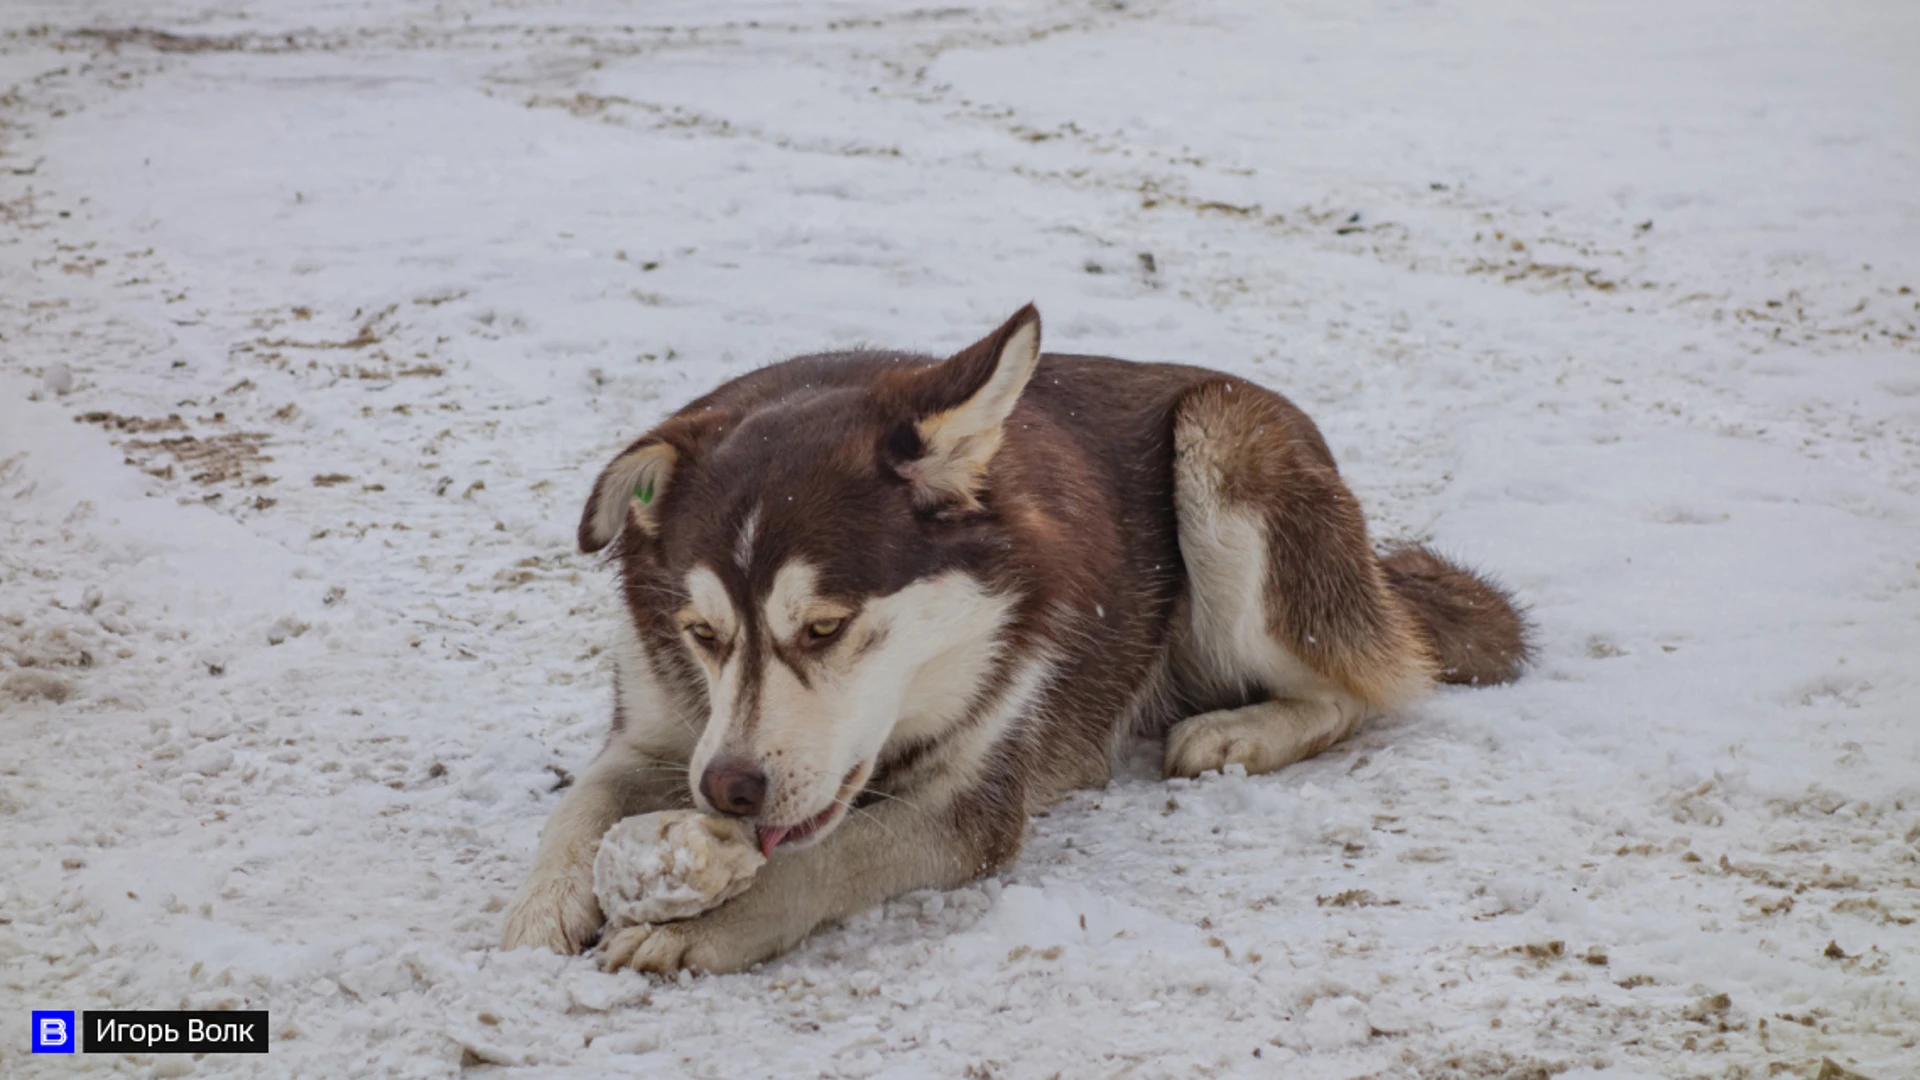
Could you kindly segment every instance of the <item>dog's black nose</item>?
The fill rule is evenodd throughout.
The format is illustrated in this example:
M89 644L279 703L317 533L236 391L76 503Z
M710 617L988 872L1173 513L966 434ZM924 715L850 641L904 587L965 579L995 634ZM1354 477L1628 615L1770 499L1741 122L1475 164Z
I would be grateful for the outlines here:
M702 775L700 783L701 793L712 807L720 813L741 817L754 817L762 810L768 784L765 774L758 769L740 762L717 762L708 766Z

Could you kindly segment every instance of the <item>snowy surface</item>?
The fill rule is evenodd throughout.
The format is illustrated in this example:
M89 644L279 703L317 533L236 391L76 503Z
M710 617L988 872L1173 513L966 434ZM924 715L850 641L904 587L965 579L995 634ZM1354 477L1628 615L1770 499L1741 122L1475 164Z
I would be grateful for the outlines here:
M618 3L613 0L11 0L0 6L0 1037L0 1074L65 1077L84 1065L138 1075L1520 1078L1811 1077L1828 1056L1876 1080L1920 1076L1920 109L1920 5L1726 0L1542 6L1489 0L1244 3ZM952 349L1035 299L1054 349L1207 362L1285 391L1316 415L1385 537L1425 537L1498 573L1534 606L1544 651L1514 687L1445 693L1282 775L1161 783L1143 752L1115 783L1035 820L1026 855L1001 879L888 903L750 974L667 983L597 972L589 959L491 949L559 780L590 760L608 717L609 574L570 546L588 479L620 444L716 381L795 351L861 343ZM274 1051L267 1059L29 1059L26 1008L270 1008Z

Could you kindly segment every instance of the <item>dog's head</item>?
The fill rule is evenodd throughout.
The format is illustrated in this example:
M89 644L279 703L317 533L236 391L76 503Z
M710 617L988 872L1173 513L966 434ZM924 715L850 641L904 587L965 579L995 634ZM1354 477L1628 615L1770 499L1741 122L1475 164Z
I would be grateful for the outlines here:
M796 361L734 382L687 408L629 447L600 474L585 507L578 538L584 552L618 541L632 611L643 639L683 654L705 682L708 719L689 766L694 799L701 808L751 819L764 849L816 841L837 826L869 779L888 740L929 740L965 717L996 665L1014 600L982 571L1004 556L988 467L1039 357L1040 317L1030 305L981 341L945 360L919 362L867 356Z

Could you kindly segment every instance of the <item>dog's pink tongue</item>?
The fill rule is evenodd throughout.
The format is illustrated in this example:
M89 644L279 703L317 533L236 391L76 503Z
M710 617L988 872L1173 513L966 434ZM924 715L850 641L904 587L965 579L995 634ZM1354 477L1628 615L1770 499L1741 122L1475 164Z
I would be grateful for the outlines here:
M758 840L763 856L769 858L776 847L791 831L791 827L767 827L763 826L758 828Z

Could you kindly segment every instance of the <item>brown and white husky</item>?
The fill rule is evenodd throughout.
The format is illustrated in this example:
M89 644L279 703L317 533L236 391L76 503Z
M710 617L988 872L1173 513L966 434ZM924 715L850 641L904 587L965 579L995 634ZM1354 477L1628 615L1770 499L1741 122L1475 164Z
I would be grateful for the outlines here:
M1317 754L1352 733L1368 713L1414 700L1436 682L1493 683L1514 679L1529 655L1524 621L1501 590L1420 546L1375 553L1361 511L1312 421L1284 397L1245 380L1198 367L1040 353L1040 317L1031 305L952 358L862 351L800 357L739 377L689 405L621 452L594 481L577 535L585 553L613 546L625 609L610 739L546 823L532 871L507 914L502 944L578 952L603 928L590 873L601 835L624 816L687 805L748 820L770 859L746 892L694 920L625 929L603 944L603 964L658 972L739 970L791 948L817 927L910 890L956 886L1003 868L1020 852L1028 812L1072 789L1106 783L1115 741L1132 733L1165 737L1164 772L1187 777L1237 764L1261 774Z

